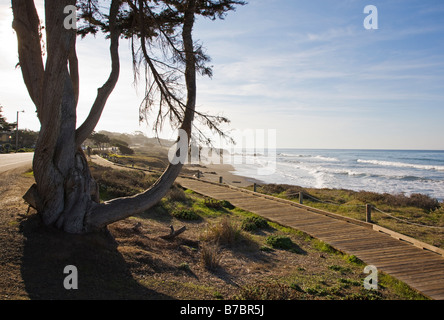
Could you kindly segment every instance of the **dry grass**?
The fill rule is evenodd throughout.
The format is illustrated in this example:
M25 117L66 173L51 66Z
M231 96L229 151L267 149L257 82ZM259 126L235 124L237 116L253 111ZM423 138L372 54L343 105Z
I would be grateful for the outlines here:
M204 242L201 247L200 252L201 250L201 261L204 267L210 270L214 270L221 266L221 264L220 264L222 256L220 252L220 248L218 244L214 243L212 243Z
M229 217L225 216L219 221L209 226L208 229L203 237L204 241L215 243L221 245L229 246L233 246L240 235L240 229Z
M419 299L410 291L401 294L382 282L377 297L362 290L363 267L349 262L338 252L324 252L316 248L312 239L300 233L271 223L269 228L249 232L240 231L240 224L249 215L239 210L208 212L200 221L184 221L176 219L167 211L154 211L111 224L105 233L82 236L69 235L49 227L44 226L35 211L26 215L27 207L20 197L33 182L31 177L16 173L2 175L0 182L0 241L2 245L0 249L0 299L204 299L309 299ZM288 236L304 253L275 249L267 251L260 250L269 235ZM63 270L66 265L76 265L79 271L79 290L67 292L62 285L64 277ZM169 233L169 225L176 227L187 226L187 231L172 241L162 240L161 236ZM194 204L205 202L197 195L188 195L188 201ZM342 273L332 269L332 265L339 266Z

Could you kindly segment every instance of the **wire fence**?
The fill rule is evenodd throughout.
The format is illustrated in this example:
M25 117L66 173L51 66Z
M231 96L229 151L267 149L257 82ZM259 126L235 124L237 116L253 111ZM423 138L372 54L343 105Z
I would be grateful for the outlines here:
M437 226L433 226L416 223L403 219L396 217L389 213L383 211L374 206L372 206L372 209L374 209L379 212L394 219L398 221L412 225L429 228L444 230L444 227Z

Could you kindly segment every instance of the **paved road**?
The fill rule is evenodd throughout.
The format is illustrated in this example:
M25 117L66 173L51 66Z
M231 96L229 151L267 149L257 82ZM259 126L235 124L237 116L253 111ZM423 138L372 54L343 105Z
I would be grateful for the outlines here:
M0 154L0 173L18 168L32 165L32 161L34 154L35 153L11 153L7 154Z

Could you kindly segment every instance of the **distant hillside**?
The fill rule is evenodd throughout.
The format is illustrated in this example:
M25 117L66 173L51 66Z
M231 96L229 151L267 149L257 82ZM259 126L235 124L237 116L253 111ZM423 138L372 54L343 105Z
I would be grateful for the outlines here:
M141 131L135 131L133 134L123 133L112 132L103 130L98 132L107 135L111 139L116 139L124 141L128 143L132 147L154 146L158 146L167 148L171 147L174 143L174 141L164 139L160 139L148 137Z

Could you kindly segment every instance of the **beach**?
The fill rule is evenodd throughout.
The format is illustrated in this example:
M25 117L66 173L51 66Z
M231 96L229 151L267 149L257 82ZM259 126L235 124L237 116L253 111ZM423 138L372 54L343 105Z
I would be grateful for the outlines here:
M309 188L347 189L347 190L409 195L417 193L424 194L442 201L444 197L444 151L438 150L368 150L302 149L277 149L270 153L267 149L264 154L254 153L238 153L231 162L235 170L233 174L262 181L269 184L283 184L294 185Z
M230 164L212 164L208 165L186 165L185 168L191 170L200 170L199 179L216 183L220 183L220 178L222 178L222 182L226 184L241 187L245 187L253 185L255 183L259 184L264 182L257 179L251 177L240 175L235 174L236 170L234 166Z

